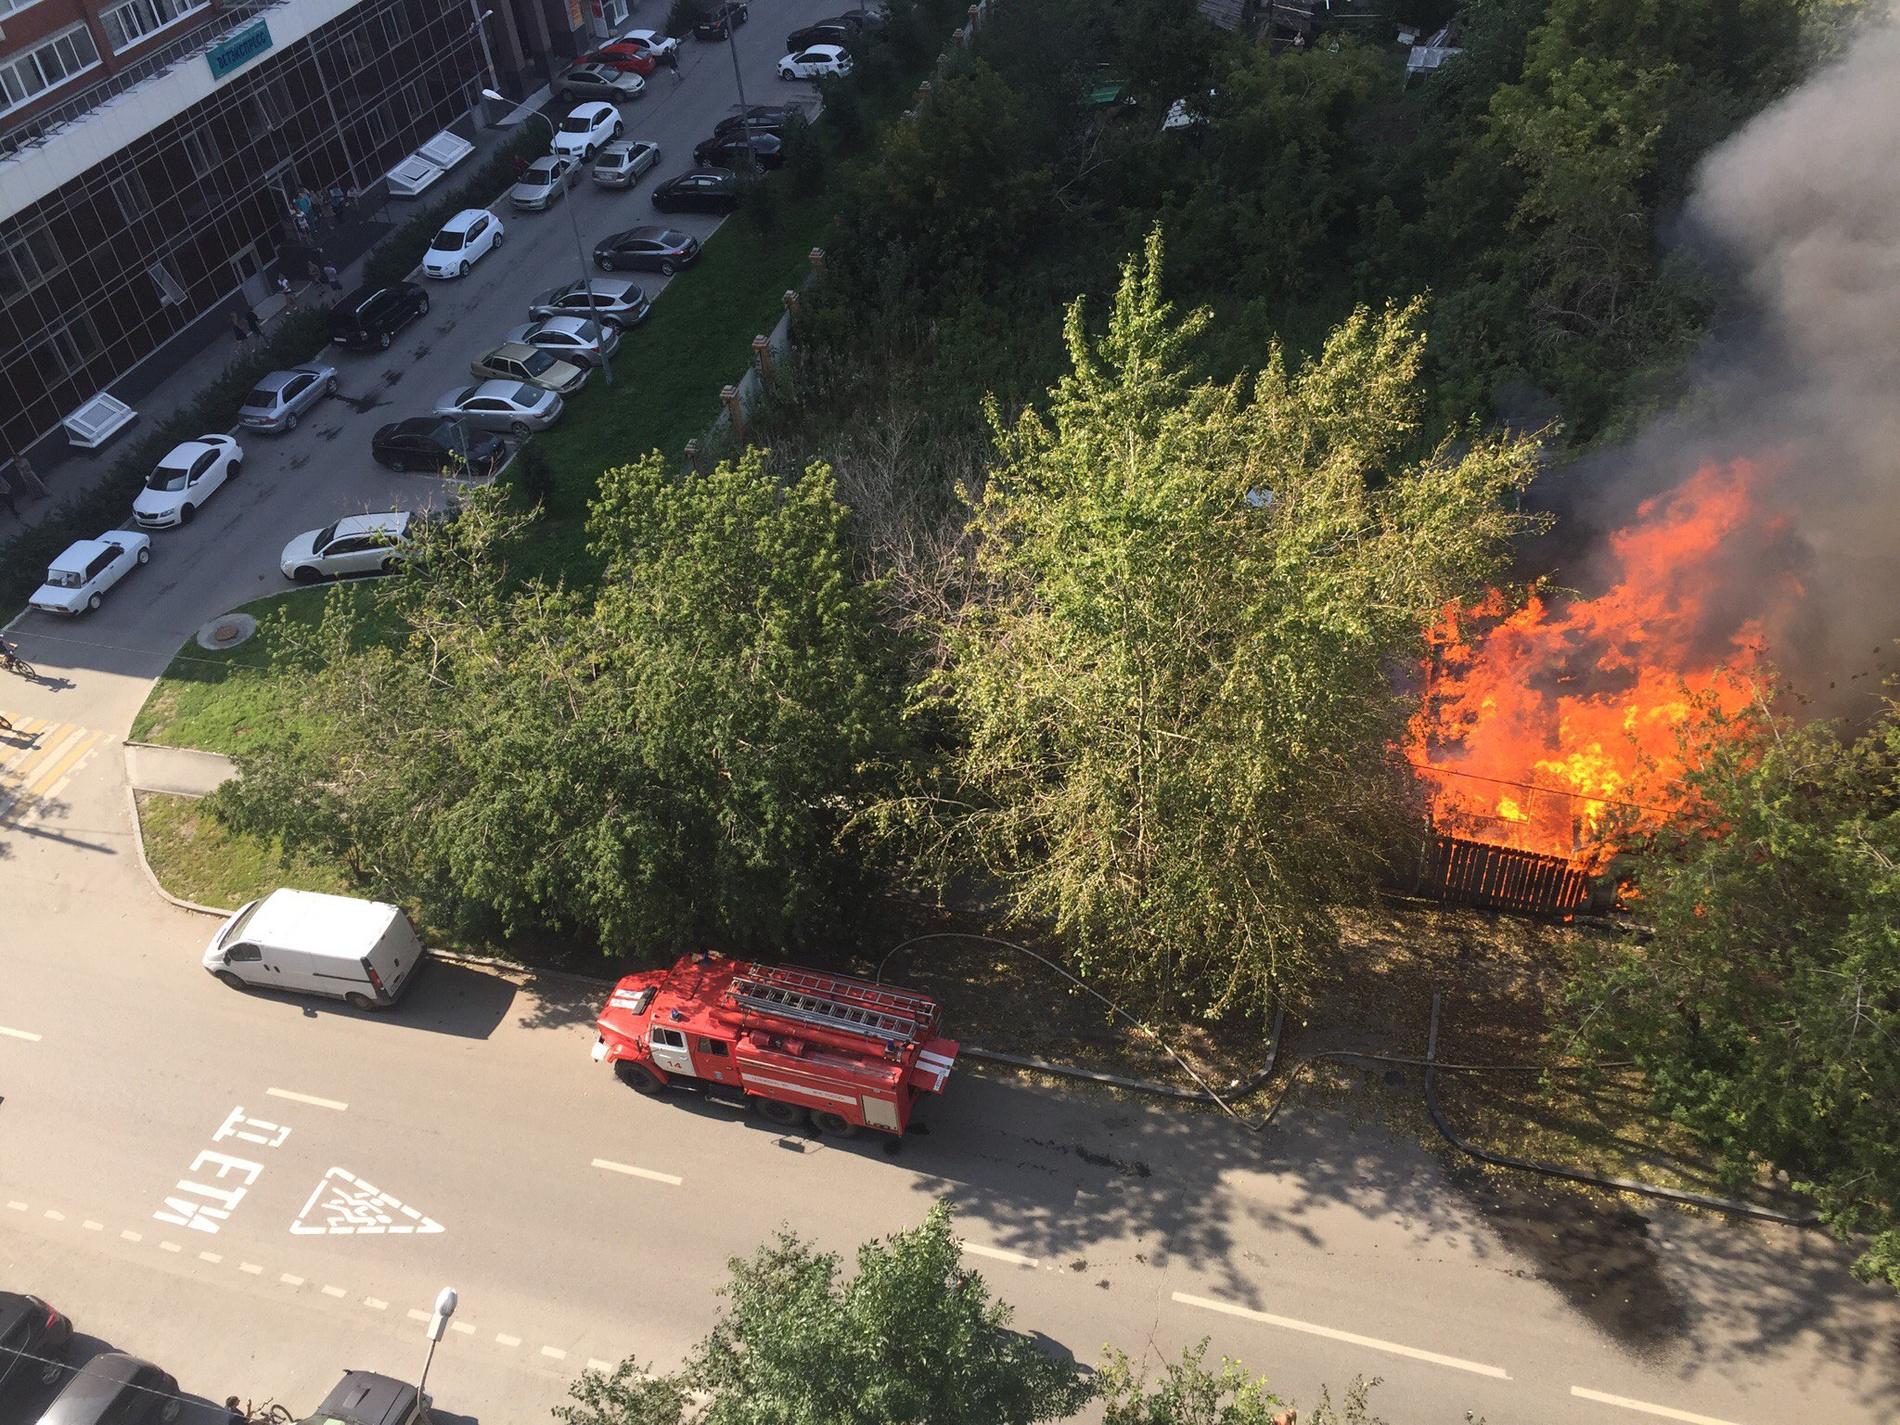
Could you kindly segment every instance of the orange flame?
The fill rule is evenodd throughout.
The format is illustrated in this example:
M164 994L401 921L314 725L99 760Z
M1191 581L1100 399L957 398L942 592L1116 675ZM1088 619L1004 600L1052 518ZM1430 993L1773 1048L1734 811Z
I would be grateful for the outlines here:
M1773 553L1785 522L1762 515L1754 496L1757 472L1748 462L1702 466L1682 487L1640 505L1635 522L1609 538L1611 586L1597 598L1549 600L1534 596L1513 613L1499 591L1472 607L1450 606L1435 634L1425 697L1410 726L1406 749L1429 798L1433 824L1440 832L1517 849L1566 856L1594 870L1614 854L1616 835L1656 825L1680 804L1683 735L1707 732L1715 713L1736 713L1755 698L1762 673L1763 618L1737 612L1738 594L1760 609L1781 589Z

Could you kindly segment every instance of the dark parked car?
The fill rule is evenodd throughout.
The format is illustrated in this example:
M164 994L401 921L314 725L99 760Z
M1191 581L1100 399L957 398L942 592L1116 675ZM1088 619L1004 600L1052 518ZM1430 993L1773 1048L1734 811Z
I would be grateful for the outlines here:
M653 271L669 276L696 260L700 249L698 240L684 233L657 226L640 226L611 235L596 245L593 256L597 265L604 271L632 270Z
M58 1361L72 1335L72 1322L38 1297L10 1292L0 1292L0 1398L35 1384L53 1385L65 1371Z
M824 21L792 32L786 38L786 52L795 54L815 45L834 45L848 47L857 37L849 27L834 21Z
M330 312L330 339L337 345L354 348L388 348L395 334L410 322L427 313L430 305L426 291L417 284L402 282L386 287L361 287L338 302Z
M420 1394L414 1385L372 1372L349 1370L318 1408L312 1422L336 1422L340 1425L430 1425L430 1398Z
M719 121L713 129L714 137L722 137L748 125L756 132L779 134L794 116L802 116L802 110L790 107L753 105L743 114L732 115Z
M723 168L742 169L747 165L748 146L743 129L703 141L694 148L695 163ZM778 136L755 130L751 134L750 151L752 160L760 168L777 168L783 164L782 142Z
M711 167L692 170L661 183L652 190L651 199L654 209L664 212L685 211L719 214L731 213L736 209L739 199L738 176L732 169Z
M123 1353L109 1352L93 1357L69 1381L40 1416L38 1425L168 1425L179 1418L183 1408L176 1380L156 1366Z
M469 478L482 478L494 473L502 465L507 448L500 435L474 430L452 419L432 415L407 419L381 427L372 438L372 455L379 463L398 471L442 473L454 464L465 463Z
M693 33L695 38L702 41L722 41L728 38L729 31L747 22L750 13L747 5L739 0L729 0L716 8L703 20L694 26Z

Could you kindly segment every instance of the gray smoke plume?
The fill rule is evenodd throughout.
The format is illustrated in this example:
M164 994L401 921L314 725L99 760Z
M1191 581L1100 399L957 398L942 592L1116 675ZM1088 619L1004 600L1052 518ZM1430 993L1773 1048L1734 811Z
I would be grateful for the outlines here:
M1845 52L1707 156L1697 176L1686 219L1732 294L1727 325L1700 358L1685 405L1624 450L1591 459L1581 482L1600 489L1613 506L1594 512L1598 526L1626 519L1634 500L1677 485L1707 460L1753 459L1762 470L1761 501L1787 524L1771 560L1756 546L1710 572L1711 594L1720 604L1765 621L1771 658L1820 712L1870 713L1900 633L1900 33L1889 14L1857 36Z

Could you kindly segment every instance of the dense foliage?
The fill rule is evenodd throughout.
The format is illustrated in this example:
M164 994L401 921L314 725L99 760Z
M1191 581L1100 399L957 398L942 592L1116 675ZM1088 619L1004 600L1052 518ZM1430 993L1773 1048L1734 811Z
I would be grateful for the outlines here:
M1893 1129L1900 1102L1900 714L1892 709L1858 737L1826 723L1797 728L1763 714L1750 716L1705 750L1702 767L1688 776L1692 809L1647 840L1633 866L1650 935L1601 954L1574 987L1585 1031L1599 1046L1638 1061L1659 1101L1712 1145L1738 1178L1751 1177L1765 1163L1786 1168L1838 1232L1861 1236L1860 1270L1900 1288L1900 1141Z
M244 774L212 804L227 822L345 860L370 882L444 921L478 913L505 926L567 925L620 950L664 949L710 936L724 947L795 944L836 929L859 908L875 862L851 829L859 808L890 785L907 755L896 660L878 617L876 591L854 577L845 520L827 471L816 467L784 486L763 477L756 457L681 479L656 456L605 473L589 525L606 577L587 595L534 583L512 588L504 560L515 541L533 536L488 492L473 492L460 519L429 539L425 568L383 592L407 635L392 645L357 646L340 599L311 642L288 639L285 655L307 680L306 736L280 738L242 761Z
M1159 1000L1263 1009L1274 993L1301 990L1337 934L1331 911L1369 892L1406 816L1404 768L1391 753L1407 712L1391 671L1421 653L1423 632L1446 601L1485 586L1521 519L1508 506L1533 469L1526 444L1490 440L1407 459L1417 429L1419 340L1412 310L1355 313L1314 359L1290 371L1276 349L1259 375L1223 385L1193 381L1187 353L1207 314L1178 318L1162 298L1160 241L1127 268L1101 340L1088 337L1080 302L1068 314L1071 372L1054 388L1047 417L1032 413L999 434L1005 455L975 513L979 582L950 639L946 694L957 715L955 815L976 859L1003 882L1022 921L1054 926L1081 967Z
M1312 1425L1384 1425L1368 1408L1368 1396L1379 1380L1354 1379L1340 1405L1335 1406L1325 1386L1310 1413L1284 1408L1285 1402L1269 1389L1265 1379L1253 1377L1240 1363L1224 1357L1217 1372L1204 1365L1208 1342L1204 1338L1197 1346L1186 1349L1178 1360L1167 1362L1157 1378L1123 1353L1110 1348L1107 1366L1095 1382L1104 1408L1103 1425L1296 1425L1302 1417Z

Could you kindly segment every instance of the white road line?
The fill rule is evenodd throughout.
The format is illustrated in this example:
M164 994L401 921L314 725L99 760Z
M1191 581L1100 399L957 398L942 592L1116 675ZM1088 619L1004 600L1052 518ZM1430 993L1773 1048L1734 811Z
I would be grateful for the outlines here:
M43 1036L32 1032L0 1026L0 1037L6 1037L27 1042L41 1042Z
M551 1346L543 1346L539 1352L543 1356L558 1361L566 1359L567 1354L565 1350Z
M142 1234L128 1229L123 1229L120 1233L121 1238L127 1241L136 1243L142 1241Z
M177 1253L183 1251L179 1244L169 1241L160 1241L160 1248L169 1252Z
M103 1224L92 1220L86 1220L81 1224L86 1230L103 1231Z
M451 1329L464 1334L474 1334L476 1329L473 1325L460 1321L451 1321Z
M272 1087L266 1089L268 1095L291 1101L341 1112L349 1109L347 1103Z
M11 1210L24 1212L30 1209L27 1203L15 1201L9 1201L6 1206Z
M305 1284L305 1279L301 1277L286 1273L279 1276L280 1283L294 1287L300 1287Z
M1648 1403L1634 1399L1601 1392L1578 1386L1572 1386L1570 1392L1575 1397L1626 1409L1692 1425L1734 1425L1734 1423L1719 1418Z
M206 1251L202 1251L198 1254L200 1259L212 1264L218 1264L222 1262L222 1255Z
M322 1287L323 1293L332 1297L341 1298L345 1297L348 1293L343 1289L328 1285Z
M1500 1368L1302 1321L1253 1310L1225 1302L1174 1292L1171 1297L1174 1302L1384 1352L1502 1380L1511 1380L1510 1374Z
M257 1275L261 1275L263 1271L263 1267L259 1264L246 1262L240 1264L240 1271L250 1274Z
M969 1254L1032 1269L1039 1267L1039 1262L1037 1258L1002 1249L964 1241L959 1244L962 1251Z
M371 1297L365 1297L361 1304L370 1309L375 1310L386 1310L388 1306L387 1302L383 1300Z
M411 1307L407 1312L409 1319L420 1322L427 1322L432 1319L431 1314Z
M597 1158L592 1160L592 1166L610 1171L676 1186L683 1185L683 1179L677 1176Z
M605 1374L611 1374L615 1368L611 1363L597 1358L589 1358L587 1362L588 1369Z
M46 1209L43 1216L48 1220L55 1221L64 1221L65 1217L63 1213L52 1209Z
M495 1338L496 1343L509 1347L517 1347L522 1343L519 1337L498 1333Z

